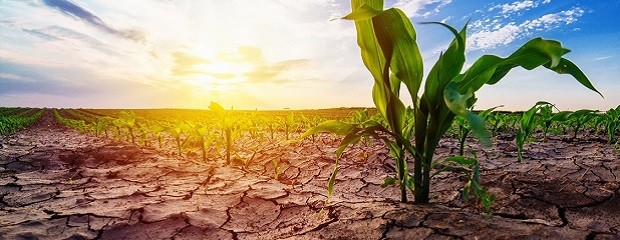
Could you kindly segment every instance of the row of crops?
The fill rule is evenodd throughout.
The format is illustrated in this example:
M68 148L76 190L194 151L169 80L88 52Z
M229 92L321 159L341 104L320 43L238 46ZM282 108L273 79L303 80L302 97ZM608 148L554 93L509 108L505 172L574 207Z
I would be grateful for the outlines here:
M338 109L295 111L240 111L226 110L214 102L209 110L190 110L168 109L138 110L125 111L110 109L74 109L54 110L54 115L59 122L77 130L133 143L142 146L167 150L180 156L199 155L205 162L210 156L220 157L228 163L235 157L240 158L239 151L254 152L273 143L297 140L304 131L328 120L341 120L349 123L358 124L370 120L380 121L378 117L373 117L374 111L358 109ZM551 103L539 102L524 113L516 113L497 111L495 107L479 113L485 118L488 133L494 136L501 134L513 135L518 149L520 161L525 143L532 141L546 141L549 134L562 137L568 141L577 140L580 135L601 137L605 136L609 143L618 145L618 130L620 123L620 107L603 112L591 110L559 111ZM460 141L460 155L464 155L464 147L473 127L463 117L457 116L448 133ZM315 133L307 135L313 142L317 139Z
M376 112L372 110L342 108L338 109L287 111L252 111L226 110L214 102L211 110L148 109L127 111L112 109L72 109L54 110L54 115L58 122L82 132L90 132L96 135L121 140L148 147L155 147L173 152L180 156L186 156L199 154L204 161L211 155L224 158L228 164L240 149L249 153L258 150L266 144L298 139L303 132L327 120L339 120L355 124L370 120L381 121L373 116ZM525 144L532 141L546 141L550 134L572 141L578 140L580 136L604 137L610 144L617 146L619 141L618 134L620 126L620 106L603 112L594 110L560 111L551 103L539 102L525 112L520 113L502 112L494 108L478 113L485 118L487 131L492 137L501 134L514 136L520 161ZM5 135L27 126L40 118L44 110L31 108L0 108L0 134ZM457 116L448 133L460 141L459 154L463 155L467 140L473 129L463 117ZM316 135L312 134L310 138L316 142Z
M335 109L291 111L250 111L226 110L214 102L209 110L189 110L167 109L133 110L129 111L109 109L68 109L54 110L54 115L58 122L82 132L89 132L99 136L130 142L145 147L152 147L184 157L198 156L203 161L210 159L224 159L229 164L233 161L241 161L244 165L251 160L246 158L263 149L271 147L277 143L295 142L301 133L307 129L327 119L344 119L348 121L354 121L355 116L363 113L369 115L369 110L363 111L359 109Z
M487 130L491 135L496 136L500 133L513 135L518 152L518 161L522 161L522 153L525 143L533 141L547 141L549 134L562 137L567 141L578 141L580 136L598 139L605 138L608 143L616 147L619 142L618 135L620 123L620 105L604 112L593 110L584 109L575 111L561 111L555 107L552 103L542 101L537 103L529 109L522 113L496 112L492 112L497 108L492 108L478 114L485 119ZM473 129L467 120L461 116L457 116L450 131L459 139L460 143L459 155L464 155L464 149L465 141Z
M13 133L18 130L23 128L37 121L42 115L44 111L43 109L27 108L0 108L0 135L7 135Z

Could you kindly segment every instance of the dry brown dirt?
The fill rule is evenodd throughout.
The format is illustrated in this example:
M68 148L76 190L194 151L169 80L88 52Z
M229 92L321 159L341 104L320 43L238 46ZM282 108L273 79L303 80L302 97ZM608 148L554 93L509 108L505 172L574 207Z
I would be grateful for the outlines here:
M596 138L568 141L554 137L545 143L528 143L522 164L517 162L514 145L509 138L495 139L493 148L481 149L474 145L481 163L484 183L497 198L493 215L489 217L476 203L463 201L459 190L464 182L463 176L453 173L442 173L433 180L431 203L426 205L404 204L397 201L399 197L396 187L380 188L383 178L393 174L392 162L380 144L369 147L355 146L345 154L334 194L329 203L325 205L327 181L332 169L337 139L326 137L313 144L309 141L293 144L273 144L273 148L257 152L249 166L224 166L222 159L201 163L196 159L179 158L171 154L83 134L59 125L48 111L40 121L28 128L0 140L0 239L620 239L620 157L609 145ZM457 144L452 138L441 141L437 158L456 152ZM284 170L284 180L274 181L271 159L279 159Z

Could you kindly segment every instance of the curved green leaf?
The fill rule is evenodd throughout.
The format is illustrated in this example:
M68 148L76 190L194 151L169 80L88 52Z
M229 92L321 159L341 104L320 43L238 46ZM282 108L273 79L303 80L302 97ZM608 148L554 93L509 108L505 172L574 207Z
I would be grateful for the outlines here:
M465 44L466 26L459 32L452 27L446 24L438 22L423 23L425 24L438 24L443 26L450 30L455 37L444 54L443 52L437 61L430 71L425 83L424 96L429 107L434 110L435 109L444 103L442 93L448 83L460 73L465 62Z
M421 84L423 72L423 63L416 41L416 33L411 23L405 14L400 9L391 8L372 18L372 22L376 37L386 60L389 61L389 69L399 80L403 82L408 89L411 96L416 96Z
M354 20L367 20L381 13L382 11L381 9L377 9L373 8L370 4L364 3L363 5L358 8L355 9L350 13L341 19Z
M299 137L302 139L311 135L323 132L330 133L332 133L340 135L346 135L354 129L356 125L355 124L351 124L336 120L330 120L323 122L316 126L309 129Z

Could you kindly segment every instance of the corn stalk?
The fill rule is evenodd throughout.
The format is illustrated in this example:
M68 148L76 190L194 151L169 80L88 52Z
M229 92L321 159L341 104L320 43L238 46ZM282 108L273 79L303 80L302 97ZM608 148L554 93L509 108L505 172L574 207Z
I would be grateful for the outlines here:
M431 172L433 168L433 157L441 137L448 129L457 114L467 120L472 128L472 132L487 146L489 142L482 118L469 110L476 101L475 92L486 84L492 85L498 82L513 68L522 67L529 70L542 66L555 72L570 74L580 83L591 90L598 92L579 68L570 61L561 57L570 51L561 46L560 42L538 38L532 39L508 57L503 58L495 55L484 55L474 62L469 69L464 70L465 54L466 26L459 31L443 23L433 22L453 32L454 38L446 51L440 54L439 58L430 71L422 90L423 63L416 41L416 32L408 17L398 8L383 9L383 0L351 0L352 12L343 18L354 21L363 63L371 74L374 81L372 97L382 121L370 120L360 124L354 124L337 121L328 121L306 131L301 137L305 137L320 132L330 132L345 136L336 152L338 158L328 185L328 196L333 188L335 176L338 170L338 160L346 147L357 142L363 137L368 136L383 140L395 161L397 171L395 181L386 179L386 185L393 183L399 185L401 192L401 202L407 202L407 188L412 191L415 203L427 203L429 199ZM412 109L412 116L408 116L406 108L399 96L401 84L405 86L413 104ZM490 203L491 198L478 182L470 185L483 203ZM477 164L464 165L476 176L471 178L474 182L479 180ZM408 172L408 158L413 158L413 175Z

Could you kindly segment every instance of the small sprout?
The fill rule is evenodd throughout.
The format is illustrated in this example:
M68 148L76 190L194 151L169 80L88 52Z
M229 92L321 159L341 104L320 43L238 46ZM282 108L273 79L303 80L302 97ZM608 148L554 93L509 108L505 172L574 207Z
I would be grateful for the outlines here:
M283 170L282 169L279 165L279 161L275 159L272 159L271 161L274 168L274 179L276 180L280 180L280 174L281 174Z

